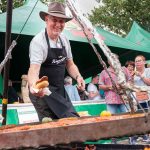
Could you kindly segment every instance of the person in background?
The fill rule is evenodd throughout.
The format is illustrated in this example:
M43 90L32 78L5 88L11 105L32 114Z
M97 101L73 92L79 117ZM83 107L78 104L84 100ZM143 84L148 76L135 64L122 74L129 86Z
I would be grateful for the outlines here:
M21 87L21 91L24 104L25 103L31 103L31 101L29 97L29 93L28 84L28 79L27 75L22 75L21 79L22 79Z
M145 68L146 61L144 56L143 55L139 55L135 57L135 74L133 80L134 84L138 86L150 86L150 68ZM140 92L136 93L136 95L135 95L137 100L139 100L139 102L141 105L145 110L149 108L149 104L148 101L150 101L150 96L147 92L145 93L144 94L143 101L142 99L138 99L138 98L137 94L138 95L141 93L142 95L142 92ZM137 144L137 138L138 138L137 136L133 136L134 137L131 137L129 142L131 143L129 144ZM142 136L143 140L143 142L150 142L149 136L147 134ZM140 108L138 105L138 110L140 110ZM147 99L144 98L148 97L147 98Z
M147 60L146 63L146 68L150 68L150 60Z
M8 104L17 103L21 102L21 99L12 85L12 81L10 79L8 82Z
M77 89L75 85L74 87L72 84L72 78L70 76L66 76L68 77L65 77L64 82L65 90L66 90L69 97L71 101L80 101L80 97Z
M137 57L136 55L135 62L135 70L134 81L135 85L142 86L150 86L150 68L145 68L146 60L145 62L145 57L142 55L138 55Z
M100 89L104 90L105 94L105 99L107 107L107 110L111 112L111 114L113 114L124 113L128 111L127 107L124 103L122 98L121 97L115 90L113 86L112 80L114 81L115 84L117 88L117 92L118 91L120 90L120 86L118 84L118 80L113 68L111 65L111 64L108 60L108 64L110 65L108 69L109 75L108 75L108 74L104 69L101 73L99 79L99 89ZM124 73L126 77L126 78L127 81L131 80L131 77L129 72L127 68L126 67L122 67ZM117 139L115 138L112 139L112 144L116 144L117 143ZM111 81L110 77L109 76L110 75L112 79ZM116 54L115 55L118 57Z
M89 93L88 98L90 100L100 100L101 98L99 91L97 87L99 79L99 76L98 75L94 75L93 77L92 75L92 80L90 84L89 82L89 85L87 87L87 92Z
M111 80L108 74L105 70L103 70L100 75L99 80L99 89L103 89L105 92L105 99L107 106L107 110L111 112L113 114L125 112L127 112L127 109L124 104L122 99L118 93L117 94L114 88ZM118 84L118 80L116 75L115 74L113 67L112 67L110 62L108 62L110 66L109 65L108 71L118 90L119 92L120 88ZM124 73L126 77L127 81L131 80L131 77L129 72L127 68L126 67L122 67Z
M134 73L135 68L135 64L134 61L127 61L125 64L125 66L128 70L131 76L132 77L133 77L135 72Z
M79 95L81 100L88 100L88 97L89 93L87 92L85 86L84 88L80 88L80 89L77 88Z
M149 68L150 68L150 62L148 63L147 63L146 67Z
M62 32L65 26L65 23L71 20L73 18L67 16L65 10L65 6L63 3L55 2L51 2L48 7L48 12L41 11L39 14L41 18L46 24L46 28L36 35L32 40L30 44L29 55L30 53L30 67L28 73L28 80L30 92L30 98L37 112L40 121L46 117L50 117L51 119L55 119L71 117L79 117L79 116L72 104L65 91L64 84L65 69L67 69L68 73L71 77L77 81L78 88L85 87L85 83L78 69L73 60L70 43L68 39L64 36ZM47 76L48 78L49 85L48 89L50 94L45 96L45 89L39 90L37 93L34 89L36 83L42 76Z

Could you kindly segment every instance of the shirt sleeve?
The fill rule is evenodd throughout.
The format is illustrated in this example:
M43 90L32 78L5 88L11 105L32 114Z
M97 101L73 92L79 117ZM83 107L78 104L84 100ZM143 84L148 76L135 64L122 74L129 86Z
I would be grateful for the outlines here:
M35 38L34 37L30 44L29 50L30 64L42 64L42 62L43 62L45 58L44 57L44 49L41 43L42 42L40 42Z
M150 68L145 68L146 73L145 71L145 77L150 78Z

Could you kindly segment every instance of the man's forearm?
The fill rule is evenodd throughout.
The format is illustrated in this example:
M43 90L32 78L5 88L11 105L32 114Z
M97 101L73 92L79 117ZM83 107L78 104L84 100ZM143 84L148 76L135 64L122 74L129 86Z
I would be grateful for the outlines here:
M81 77L81 75L76 65L72 62L67 65L67 70L71 77L75 79L76 81L78 77Z
M34 66L31 65L28 72L28 79L29 87L33 85L39 78L39 69L38 69Z
M150 85L150 79L146 77L141 77L145 84L146 83L149 87Z
M112 86L110 85L99 85L99 89L101 89L105 91L110 90L112 90Z

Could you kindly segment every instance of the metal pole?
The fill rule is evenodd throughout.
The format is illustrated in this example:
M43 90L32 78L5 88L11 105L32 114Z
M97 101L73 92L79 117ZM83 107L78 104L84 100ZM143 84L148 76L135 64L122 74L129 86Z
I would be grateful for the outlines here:
M2 124L2 125L6 125L7 111L8 95L8 84L9 76L10 64L10 60L9 58L6 64L5 63L4 72L4 76L3 74L4 80L4 90L3 94L2 107L2 115L4 118ZM11 34L12 18L12 12L13 4L13 0L7 0L7 8L6 13L7 11L6 26L5 42L5 56L6 54L8 49L11 43Z

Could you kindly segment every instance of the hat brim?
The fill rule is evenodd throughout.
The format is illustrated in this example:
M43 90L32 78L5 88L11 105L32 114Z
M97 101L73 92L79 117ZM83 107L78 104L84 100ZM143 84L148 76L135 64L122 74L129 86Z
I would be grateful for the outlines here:
M39 15L44 22L45 20L45 16L50 15L56 17L62 18L66 20L64 21L67 22L73 19L72 17L69 17L65 15L57 13L52 13L40 11Z

